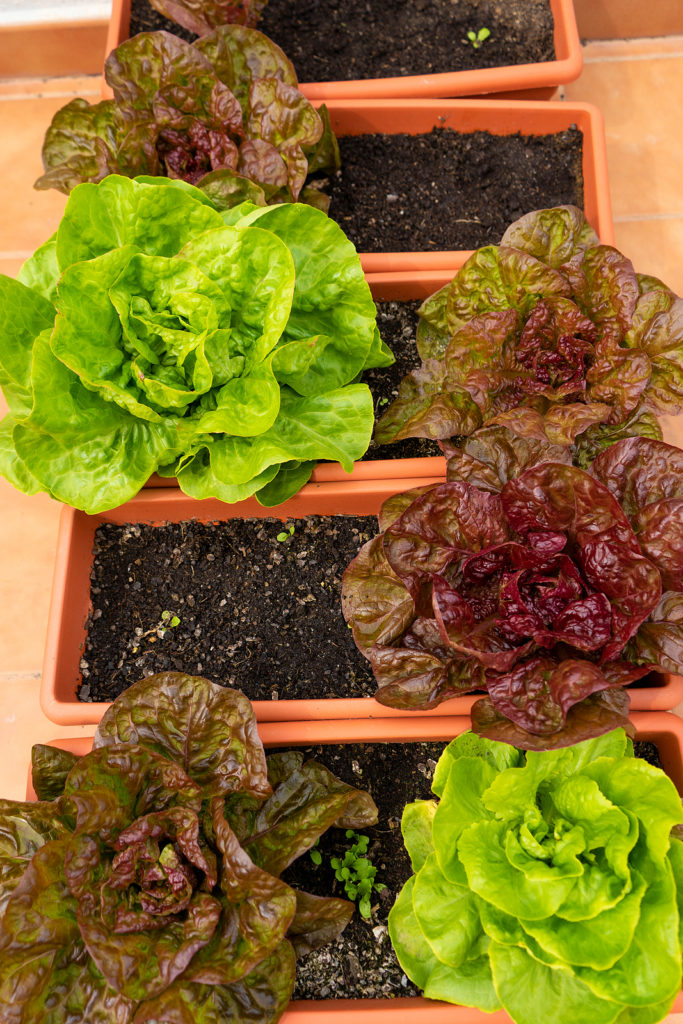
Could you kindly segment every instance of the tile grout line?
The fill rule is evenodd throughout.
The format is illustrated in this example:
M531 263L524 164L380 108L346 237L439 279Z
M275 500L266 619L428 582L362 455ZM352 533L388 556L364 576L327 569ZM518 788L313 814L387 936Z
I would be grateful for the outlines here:
M608 55L592 57L584 56L584 65L593 64L626 62L639 61L637 62L647 61L652 63L662 60L675 60L683 58L683 50L669 53L649 54L630 54L610 56Z
M31 679L30 680L40 679L42 674L40 670L27 671L13 671L0 673L0 685L12 683L21 680Z

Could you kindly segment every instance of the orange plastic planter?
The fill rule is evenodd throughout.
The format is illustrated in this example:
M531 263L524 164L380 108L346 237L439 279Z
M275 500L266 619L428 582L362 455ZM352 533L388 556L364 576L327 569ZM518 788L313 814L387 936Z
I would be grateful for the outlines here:
M109 704L78 701L76 696L80 678L80 659L86 634L86 622L90 607L90 573L93 561L93 541L96 528L105 523L149 523L178 522L192 519L215 522L240 517L294 519L308 515L377 514L384 500L395 493L442 479L439 474L412 478L356 481L350 484L336 481L306 485L298 494L275 509L265 509L252 499L231 506L214 499L196 501L176 489L158 488L145 490L121 507L92 516L67 507L62 510L41 685L41 706L47 718L64 725L97 724ZM447 714L468 714L477 696L456 697L432 711L407 711L383 707L373 697L253 701L259 722L306 721L352 719L401 719L434 719ZM672 709L683 699L683 677L664 677L661 686L630 689L633 709Z
M579 77L582 67L582 54L572 0L550 0L550 6L554 19L554 34L555 60L521 65L502 66L495 68L411 76L301 84L301 90L311 100L327 101L341 99L475 96L481 95L544 99L552 96L558 86L573 81ZM107 48L108 53L130 36L130 0L113 0Z
M294 1001L280 1020L285 1024L512 1024L511 1019L503 1010L487 1015L476 1009L428 1000L419 996L403 999ZM265 746L289 746L347 742L402 742L426 740L450 740L468 728L470 722L464 717L438 717L427 721L383 720L373 721L260 723L258 729ZM664 768L683 797L683 721L674 715L665 713L640 713L631 716L639 740L655 742ZM91 749L93 737L56 740L51 744L83 756ZM679 993L671 1013L683 1012L683 993ZM29 777L27 799L35 799L35 794Z
M524 135L550 135L576 126L583 134L583 174L584 208L586 217L604 244L613 244L614 238L603 119L598 107L585 103L477 99L473 100L333 100L327 103L333 129L338 136L379 133L388 134L402 133L417 134L430 132L434 128L448 127L464 134L483 131L498 135L520 133ZM454 273L471 254L470 250L451 251L360 253L361 262L366 273L433 271L449 269Z

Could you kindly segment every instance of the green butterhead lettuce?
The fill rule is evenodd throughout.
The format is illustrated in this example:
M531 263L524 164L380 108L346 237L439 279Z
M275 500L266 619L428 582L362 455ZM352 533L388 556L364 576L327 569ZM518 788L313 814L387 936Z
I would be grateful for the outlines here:
M680 798L672 782L660 770L635 757L624 730L619 730L554 751L527 752L465 732L447 747L436 767L433 788L440 801L416 801L405 808L401 827L414 871L389 915L389 933L403 970L428 996L492 1011L503 1007L517 1024L547 1020L557 1024L654 1024L666 1016L681 985L679 901L683 886L683 846L670 832L683 818Z
M338 460L349 471L368 446L374 418L368 387L354 382L364 369L393 361L377 332L374 305L353 245L321 211L300 204L261 209L247 202L222 216L204 193L184 182L110 176L97 185L87 183L73 190L57 233L23 267L18 280L0 276L0 297L7 317L0 341L0 380L10 411L0 426L0 472L27 494L40 490L91 513L121 504L137 492L154 470L177 478L188 494L237 501L262 491L264 504L277 504L302 487L319 458Z

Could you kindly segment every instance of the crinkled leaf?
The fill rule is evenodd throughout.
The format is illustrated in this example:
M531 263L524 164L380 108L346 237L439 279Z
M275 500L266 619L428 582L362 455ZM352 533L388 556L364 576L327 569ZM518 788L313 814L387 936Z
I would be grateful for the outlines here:
M489 739L498 740L527 750L549 750L570 745L620 727L632 732L627 716L630 700L628 692L620 689L611 689L591 695L569 709L564 726L554 733L543 735L532 733L513 723L497 710L489 697L480 699L473 705L471 713L473 731Z
M290 998L294 983L296 958L290 942L283 941L273 954L264 960L240 981L230 986L215 986L187 983L180 979L155 998L147 999L138 1006L132 1024L155 1024L162 1019L165 1024L227 1024L274 1024L282 1015Z
M46 134L41 155L46 172L38 178L33 187L40 189L55 188L68 195L77 184L84 181L99 181L108 174L120 169L117 157L117 139L122 128L120 115L114 101L106 100L94 105L77 97L56 113Z
M677 447L646 437L628 437L609 447L596 458L590 470L591 474L609 489L631 521L648 505L667 499L683 497L683 452Z
M250 702L240 691L220 686L202 678L170 672L149 677L128 688L104 715L98 727L94 742L95 748L126 743L140 744L177 762L207 794L226 794L242 789L256 796L266 796L270 790L267 779L265 757Z
M571 463L571 455L564 446L554 445L549 442L523 436L502 426L493 425L481 428L465 440L461 448L447 450L447 480L463 480L482 490L499 493L508 480L516 478L527 468L544 462Z
M627 654L630 660L649 666L657 666L663 670L677 674L683 673L683 594L666 591L646 622L642 624L627 648Z
M403 634L415 615L415 605L410 593L403 582L393 571L384 554L383 540L380 535L367 543L345 571L342 583L342 609L345 619L353 625L354 640L361 650L366 650L376 644L387 645Z
M165 17L176 22L184 28L198 35L203 35L213 28L233 23L255 26L268 0L150 0L152 6Z
M53 800L62 795L69 772L79 757L68 750L36 743L31 750L32 774L32 782L38 800L45 801Z
M322 765L314 761L303 762L302 754L287 759L288 769L287 776L279 780L271 797L263 803L253 817L247 832L238 831L240 840L256 864L272 874L278 875L295 859L312 846L320 835L335 822L351 827L360 827L376 823L377 809L370 795L348 785L337 778ZM276 759L280 755L269 755L269 766Z
M347 900L319 896L296 890L296 912L291 922L287 935L293 946L298 958L338 938L352 917L354 910L354 904Z
M567 205L544 210L535 211L516 220L504 233L501 244L523 250L556 270L578 253L599 243L598 237L589 224L582 210L576 207Z

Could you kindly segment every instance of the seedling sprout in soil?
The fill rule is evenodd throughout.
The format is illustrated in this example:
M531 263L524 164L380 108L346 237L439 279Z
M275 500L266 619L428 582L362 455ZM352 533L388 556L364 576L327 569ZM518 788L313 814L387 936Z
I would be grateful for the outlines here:
M482 44L491 34L489 28L483 27L475 33L472 29L467 32L467 39L462 41L471 43L474 49L480 48Z
M337 880L344 883L345 894L352 900L358 903L359 912L366 920L371 918L371 896L373 891L380 892L386 888L383 884L375 882L377 869L368 858L364 856L367 852L369 843L369 837L365 835L360 835L351 829L345 831L346 839L356 840L341 860L336 857L330 859L331 866L335 871L335 876Z
M290 538L290 537L294 535L295 529L295 525L290 525L286 531L281 532L277 534L276 540L281 543L287 542Z

